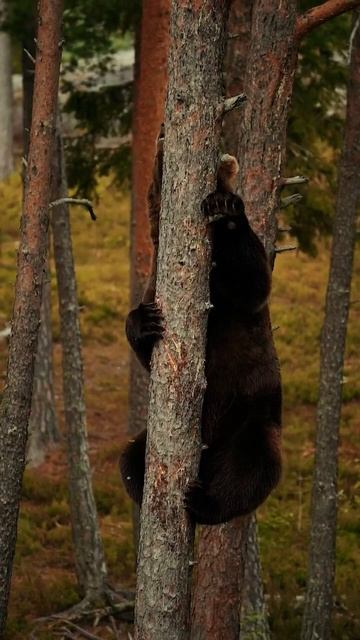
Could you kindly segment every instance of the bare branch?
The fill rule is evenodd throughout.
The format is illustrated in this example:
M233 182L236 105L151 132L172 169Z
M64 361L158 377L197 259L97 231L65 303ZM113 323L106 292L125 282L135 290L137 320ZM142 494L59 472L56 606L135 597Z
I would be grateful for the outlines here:
M239 95L228 98L224 101L224 113L228 113L234 109L239 108L246 100L246 95L243 93L239 94Z
M280 233L290 233L292 230L292 228L290 227L278 227L277 231Z
M297 18L295 34L296 39L299 41L314 29L330 19L360 6L360 0L328 0L322 4L312 8Z
M277 254L278 254L286 252L293 251L298 249L298 246L296 245L288 245L290 246L277 247L276 246L274 250L276 255Z
M309 180L306 176L296 175L298 176L286 177L282 178L280 182L280 186L282 187L307 183Z
M303 196L299 193L296 193L289 196L285 197L281 199L280 204L281 208L285 208L291 205L296 204L302 200Z
M92 205L91 201L85 199L81 199L68 197L64 197L56 200L50 203L49 208L52 208L64 204L74 204L83 206L87 209L91 217L91 219L95 221L97 218Z
M35 59L29 51L25 47L23 50L24 52L35 66L36 63L36 60Z

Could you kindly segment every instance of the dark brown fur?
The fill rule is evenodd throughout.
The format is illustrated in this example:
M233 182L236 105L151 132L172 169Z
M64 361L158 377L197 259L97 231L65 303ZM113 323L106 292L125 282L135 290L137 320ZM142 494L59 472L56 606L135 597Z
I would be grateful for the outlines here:
M281 419L281 386L278 362L274 346L267 302L271 285L271 273L263 245L251 229L246 217L242 200L230 190L237 171L237 162L232 156L224 156L219 166L217 190L205 199L201 207L211 226L212 266L210 277L210 296L213 307L209 314L206 357L207 386L204 399L201 428L203 447L197 481L188 487L185 497L186 508L196 522L204 524L218 524L255 510L266 498L279 481L281 470L280 435ZM152 348L163 332L163 318L154 300L156 270L155 266L143 302L129 314L126 325L127 338L143 364L149 371ZM121 470L124 483L129 494L138 504L142 501L146 432L142 432L122 453ZM149 195L150 217L156 264L158 223L161 193L162 143L158 149L153 183Z

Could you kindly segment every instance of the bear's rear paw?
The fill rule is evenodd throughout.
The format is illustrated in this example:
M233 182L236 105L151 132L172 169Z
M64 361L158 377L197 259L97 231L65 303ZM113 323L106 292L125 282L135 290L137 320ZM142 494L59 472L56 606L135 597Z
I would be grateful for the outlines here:
M224 217L240 215L244 212L244 205L241 198L235 194L230 192L217 192L210 193L203 201L201 207L203 213L208 219L210 223Z
M219 508L215 499L207 494L201 481L197 480L196 481L189 483L185 492L184 501L184 505L193 521L202 524L212 524L217 521Z

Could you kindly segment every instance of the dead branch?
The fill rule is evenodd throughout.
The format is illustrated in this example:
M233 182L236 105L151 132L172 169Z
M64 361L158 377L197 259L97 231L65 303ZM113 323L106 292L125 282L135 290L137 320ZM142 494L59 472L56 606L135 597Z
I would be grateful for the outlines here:
M293 185L303 184L308 182L309 180L306 176L296 175L298 176L286 177L282 178L280 181L280 187L283 187Z
M56 200L50 203L49 208L52 208L64 204L74 204L82 206L88 210L92 220L96 220L97 218L92 205L91 201L85 199L81 199L68 197L64 197Z
M224 101L224 114L225 114L235 109L240 107L246 100L246 95L243 93L239 94L239 95L228 98Z
M281 208L285 208L291 205L292 205L296 204L302 200L303 196L300 193L296 193L289 196L285 197L281 199L280 204Z
M24 52L35 66L36 63L36 60L35 59L32 55L28 49L24 48L23 50Z
M330 19L360 6L360 0L328 0L322 4L312 8L297 18L296 24L295 35L296 39L299 41L314 29Z
M293 251L298 249L298 246L296 245L288 245L290 246L277 247L276 246L274 250L276 254L278 254L286 252Z

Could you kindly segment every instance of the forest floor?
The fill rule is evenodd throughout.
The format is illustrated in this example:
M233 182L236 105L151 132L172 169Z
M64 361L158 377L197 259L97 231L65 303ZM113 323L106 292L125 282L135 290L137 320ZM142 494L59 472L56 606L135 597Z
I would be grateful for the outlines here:
M119 453L126 436L127 412L128 353L124 334L124 321L128 306L129 198L104 180L100 185L97 223L91 222L83 211L76 208L72 210L73 232L78 281L84 351L89 442L95 492L111 585L132 589L135 583L130 504L121 486L118 470ZM277 259L273 282L272 317L282 370L285 400L284 419L284 443L285 467L281 484L258 513L264 579L274 639L283 640L299 637L307 570L308 517L311 480L320 337L329 253L323 242L315 259L301 253L281 254ZM83 637L73 628L67 636L49 622L36 623L37 619L67 609L79 600L74 568L67 491L67 471L64 441L50 452L42 465L25 473L7 633L7 640ZM360 637L359 593L355 586L359 580L360 564L359 536L360 388L360 254L358 249L355 268L344 380L344 403L341 430L336 596L334 640L353 640ZM5 326L11 313L21 193L19 177L13 176L7 183L0 183L1 220L0 241L0 332ZM61 355L55 281L52 277L54 298L53 311L56 398L60 425L64 427L61 393ZM86 628L96 637L129 639L132 628L118 622L118 637L109 622ZM0 342L0 377L4 381L7 349L5 342Z

